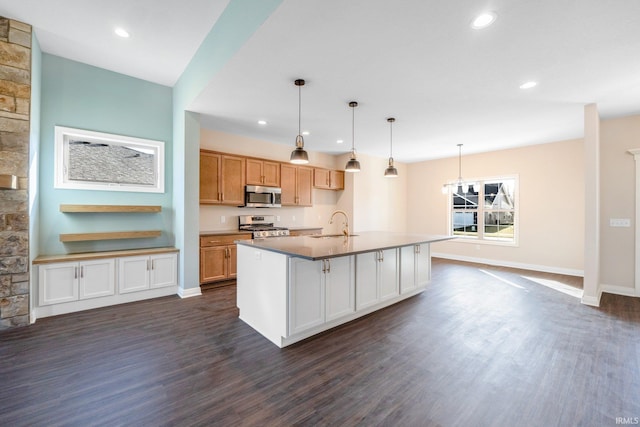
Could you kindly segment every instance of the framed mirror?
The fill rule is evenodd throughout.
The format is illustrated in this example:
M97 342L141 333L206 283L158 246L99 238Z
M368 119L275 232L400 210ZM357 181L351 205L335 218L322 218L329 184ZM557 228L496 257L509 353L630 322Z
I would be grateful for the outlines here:
M55 126L55 188L114 191L147 192L164 193L164 142L58 126Z

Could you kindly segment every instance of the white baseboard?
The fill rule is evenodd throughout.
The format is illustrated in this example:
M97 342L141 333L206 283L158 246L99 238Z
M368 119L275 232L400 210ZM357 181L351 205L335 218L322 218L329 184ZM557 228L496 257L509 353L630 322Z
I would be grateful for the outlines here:
M201 296L202 295L200 287L199 286L195 288L190 288L186 289L182 288L183 287L178 288L178 295L182 298L186 298L190 297Z
M432 257L475 263L486 264L490 265L536 271L573 276L584 277L584 270L572 269L523 263L506 261L500 260L479 258L450 254L432 252Z
M626 287L622 286L605 284L600 285L601 292L604 292L612 294L620 295L624 296L639 297L640 295L638 295L635 288Z
M601 306L600 305L600 301L601 297L603 291L599 290L596 296L587 296L583 295L581 302L582 304L597 307Z

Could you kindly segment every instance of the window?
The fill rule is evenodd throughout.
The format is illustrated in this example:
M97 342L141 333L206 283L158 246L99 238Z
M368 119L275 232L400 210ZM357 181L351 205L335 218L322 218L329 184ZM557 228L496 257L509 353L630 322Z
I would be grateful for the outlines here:
M516 243L517 229L516 221L517 217L516 195L517 179L512 177L479 180L469 187L468 192L464 193L462 187L452 187L450 207L451 228L449 234L475 240L512 243Z
M55 131L55 188L72 189L147 192L164 193L164 142L56 126Z

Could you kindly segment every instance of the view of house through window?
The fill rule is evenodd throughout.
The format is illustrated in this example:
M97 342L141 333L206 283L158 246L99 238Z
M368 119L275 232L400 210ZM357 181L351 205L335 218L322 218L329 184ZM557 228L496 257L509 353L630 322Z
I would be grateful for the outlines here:
M451 194L451 235L476 239L511 242L515 242L516 210L515 202L516 178L499 178L493 179L481 180L470 185L466 193L462 187L454 188Z

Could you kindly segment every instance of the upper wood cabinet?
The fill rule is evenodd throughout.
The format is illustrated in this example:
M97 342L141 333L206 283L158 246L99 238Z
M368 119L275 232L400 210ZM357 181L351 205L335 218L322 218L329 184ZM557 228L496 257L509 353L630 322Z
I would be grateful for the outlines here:
M280 163L268 161L258 159L246 158L246 183L250 185L261 185L279 187L280 185Z
M281 166L281 180L282 194L281 199L282 205L299 206L312 206L313 169L311 167L291 165L282 163Z
M319 189L344 190L344 171L332 170L321 168L314 168L314 187Z
M244 157L226 155L205 150L200 150L200 204L209 204L242 205L244 201L245 173L246 161Z

